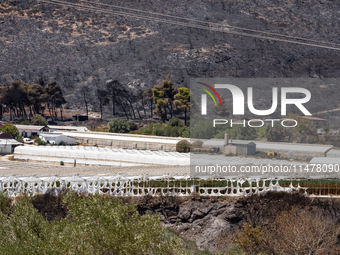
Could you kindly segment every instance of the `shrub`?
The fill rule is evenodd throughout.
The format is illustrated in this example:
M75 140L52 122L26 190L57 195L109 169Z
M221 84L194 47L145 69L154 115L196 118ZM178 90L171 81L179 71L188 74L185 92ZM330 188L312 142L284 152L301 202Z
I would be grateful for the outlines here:
M282 141L284 138L285 137L284 132L284 128L280 125L276 123L275 122L274 127L272 127L268 125L265 129L265 136L267 139L267 141L276 142Z
M169 124L163 123L150 124L140 128L138 132L133 132L136 134L142 134L159 136L178 137L180 136L185 137L190 137L190 128L181 124L177 124L182 121L177 118L173 118L169 121L172 121L172 124L168 123Z
M192 121L191 124L191 136L192 138L203 139L208 139L212 138L216 131L216 128L213 127L213 123L210 121L204 120L201 120L197 121Z
M164 132L163 134L164 136L173 137L177 137L181 135L179 135L180 127L176 126L167 126L164 128Z
M220 139L224 139L225 133L228 133L230 139L233 138L233 139L237 139L238 137L238 129L236 128L228 128L230 129L226 129L219 131L215 136L214 134L214 138Z
M226 250L225 254L228 255L247 255L247 253L243 252L244 251L237 246L239 245L233 245L232 247Z
M27 120L23 120L21 123L21 125L30 125L30 122Z
M245 126L247 127L239 126L237 128L237 139L244 140L252 140L258 137L257 129L253 127Z
M171 127L169 136L172 137L176 137L180 136L179 131L180 131L180 127L176 126L172 126L174 127Z
M243 226L243 232L239 234L235 234L235 239L234 237L233 243L237 243L239 248L246 252L248 253L246 254L253 254L265 249L262 245L264 244L264 234L261 227L258 226L254 228L250 225L250 224L246 223Z
M169 126L174 127L180 127L184 126L183 120L182 122L179 118L176 117L174 117L170 119L168 123Z
M147 125L139 129L139 131L143 133L144 134L148 135L152 135L153 133L153 128L154 124L150 124L148 125Z
M272 237L266 242L268 242L272 251L276 254L339 254L340 250L337 243L338 227L332 220L321 213L304 209L293 207L291 210L282 212L277 216L274 222L271 226L271 228L266 231L265 236Z
M296 254L300 255L307 254L339 254L340 250L337 237L339 233L339 228L338 223L334 224L337 220L332 220L326 213L310 208L293 207L286 211L286 204L276 216L273 222L264 224L263 227L258 226L253 227L246 222L243 227L243 232L236 234L233 242L240 248L248 254L256 254L259 252L266 252L269 254ZM270 193L271 199L291 201L292 197L283 193ZM255 217L259 217L257 213ZM300 197L304 198L301 194Z
M190 138L190 127L184 127L180 128L179 132L179 136L183 137L184 138Z
M327 133L324 135L325 141L329 141L331 139L331 135L328 133Z
M9 216L6 210L2 211L3 206L1 206L0 219L0 254L123 254L176 254L183 244L176 236L168 236L164 230L157 215L148 213L140 215L135 205L125 204L113 198L105 198L98 195L91 195L87 197L81 196L69 191L62 199L61 206L66 209L67 216L60 219L48 220L32 204L33 199L22 195L10 208ZM0 196L0 205L4 204L4 208L8 208L8 199Z
M261 127L260 129L259 127L259 138L264 138L265 136L265 127Z
M63 166L64 166L64 162L62 161L60 161L60 165Z
M130 131L129 134L135 134L140 135L144 135L146 134L141 131Z
M164 136L165 134L165 127L161 124L163 123L159 123L155 124L155 125L152 131L152 134L156 136Z
M42 139L38 137L38 139L37 137L35 141L39 147L41 145L46 145L46 142L42 140Z
M41 115L40 114L36 114L32 119L32 123L33 125L37 125L44 126L48 124L47 120Z
M11 199L6 195L4 194L6 193L0 193L0 212L6 215L7 213L8 215L11 203Z
M101 127L97 127L99 128L91 129L90 128L91 131L100 132L109 132L108 129L109 128Z
M86 198L80 197L77 194L69 192L64 198L63 203L67 207L70 220L70 228L66 233L71 232L70 243L79 243L78 240L82 240L81 244L81 248L91 253L97 250L96 254L136 254L140 253L145 254L150 253L151 249L155 248L153 244L160 245L162 240L161 238L163 230L160 224L159 217L148 213L141 216L138 212L136 206L129 204L123 204L119 201L112 199L103 199L100 195L90 196Z
M171 128L173 127L166 125L163 129L163 136L165 136L169 137L170 136Z
M128 122L130 126L130 131L136 131L138 128L136 124L134 123Z
M109 132L120 133L128 133L130 130L130 123L120 118L114 118L116 119L112 119L109 123Z
M23 137L19 136L19 138L18 136L16 140L22 143L24 143Z
M185 153L190 152L190 143L188 141L184 140L183 140L179 142L178 142L176 146L176 151L179 152Z

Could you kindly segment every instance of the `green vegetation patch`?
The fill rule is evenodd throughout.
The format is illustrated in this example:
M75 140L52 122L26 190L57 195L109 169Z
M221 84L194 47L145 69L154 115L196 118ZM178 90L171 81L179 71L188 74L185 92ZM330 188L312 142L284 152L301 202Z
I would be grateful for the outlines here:
M124 204L119 200L113 198L96 195L81 196L69 191L60 201L60 205L67 213L62 217L52 219L46 214L40 213L38 209L39 203L32 198L25 196L16 198L15 202L3 195L0 196L0 254L175 254L182 249L183 241L175 235L169 235L161 225L158 215L147 213L143 215L139 214L135 205L131 204ZM40 203L47 202L40 199Z

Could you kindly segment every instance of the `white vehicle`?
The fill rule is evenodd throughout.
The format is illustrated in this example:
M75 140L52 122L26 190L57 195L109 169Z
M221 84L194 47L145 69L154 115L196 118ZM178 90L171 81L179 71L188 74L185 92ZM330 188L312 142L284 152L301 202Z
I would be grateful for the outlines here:
M23 138L24 143L31 144L33 144L33 141L29 138Z
M317 133L318 135L322 135L326 133L324 130L325 129L319 128L321 129L317 129Z

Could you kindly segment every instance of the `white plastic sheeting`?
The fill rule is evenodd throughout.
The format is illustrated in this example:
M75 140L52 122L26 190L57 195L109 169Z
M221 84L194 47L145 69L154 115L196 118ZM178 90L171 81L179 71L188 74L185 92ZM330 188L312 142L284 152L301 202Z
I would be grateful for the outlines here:
M72 131L81 132L85 132L89 131L87 127L75 126L62 126L48 125L48 126L50 130L50 132L61 131Z
M189 140L184 138L180 138L159 137L142 135L120 134L112 133L92 132L81 133L73 132L61 132L64 133L62 134L70 137L88 139L95 139L116 140L123 141L140 143L141 142L147 143L168 144L172 144L176 145L179 141L184 140Z
M340 150L336 148L337 149L333 149L329 150L326 154L326 157L335 158L340 158Z
M275 159L268 159L249 157L241 157L235 156L231 157L229 156L227 157L223 155L198 154L197 154L192 153L190 158L194 160L195 165L217 165L215 164L224 165L245 165L249 164L260 165L270 164L277 165L304 165L307 163L305 163L294 161Z
M243 196L255 194L262 194L270 191L301 192L306 194L306 188L300 187L300 185L294 186L291 184L287 187L281 187L277 179L255 179L251 178L245 179L224 179L229 185L218 187L207 187L203 183L201 186L201 180L196 179L194 185L191 184L193 180L188 176L155 176L151 177L147 176L135 176L131 177L115 176L104 176L81 177L77 175L69 177L58 177L54 176L37 178L33 176L19 178L12 176L0 178L0 191L8 194L9 196L14 197L24 193L31 195L48 193L57 194L66 189L72 190L79 193L86 194L96 194L116 196L143 196L147 195L156 196L189 196L194 194L198 194L204 196ZM155 181L164 181L162 187L154 186ZM250 184L248 187L241 187L246 181Z
M329 170L327 170L326 169L326 166L334 164L334 167L336 164L337 168L337 172L336 173L340 172L339 171L340 162L340 158L330 157L315 157L311 159L310 164L322 164L321 166L321 168L323 164L325 169L324 171L327 172L329 172ZM327 167L329 169L331 168L329 167ZM334 171L333 168L332 171Z
M174 152L153 151L145 150L114 149L106 147L74 146L23 146L15 148L14 159L20 159L56 162L61 161L73 163L75 159L78 164L101 165L118 165L122 166L129 165L149 164L166 165L190 165L190 158L189 154Z

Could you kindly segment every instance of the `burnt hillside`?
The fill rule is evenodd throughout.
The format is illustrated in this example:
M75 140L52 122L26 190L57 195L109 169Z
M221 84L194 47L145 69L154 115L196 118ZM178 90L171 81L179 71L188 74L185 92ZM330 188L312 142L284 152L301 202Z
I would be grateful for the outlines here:
M189 86L189 78L200 77L340 77L340 52L246 37L237 36L137 19L79 10L62 6L43 3L33 0L0 0L0 84L17 79L32 83L39 77L49 80L56 80L62 87L69 103L74 103L75 91L86 83L95 86L103 86L109 78L117 79L123 84L132 88L155 85L170 72L175 84L181 86ZM123 2L115 0L101 0L100 2L167 14L247 28L339 43L340 17L338 12L340 5L338 1L325 0L313 1L295 0L262 1L256 0L213 0L209 1L197 0L170 0L166 1L156 0L132 0ZM71 2L80 3L76 0L67 0Z

